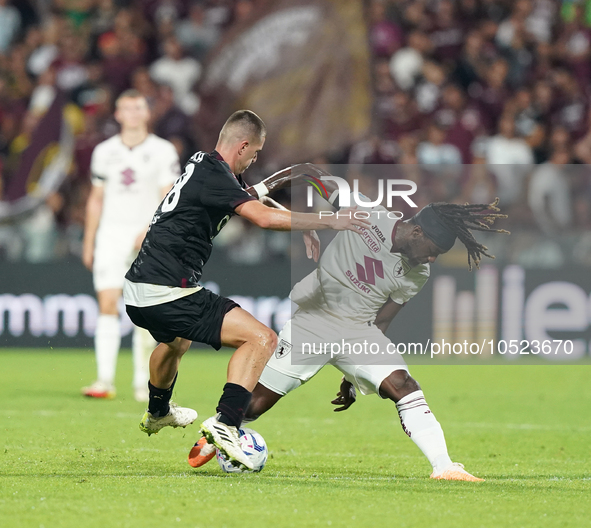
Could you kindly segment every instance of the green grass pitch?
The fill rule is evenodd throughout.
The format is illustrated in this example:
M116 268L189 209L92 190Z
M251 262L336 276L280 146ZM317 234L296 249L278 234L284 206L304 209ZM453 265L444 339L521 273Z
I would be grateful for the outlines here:
M119 361L117 399L110 401L90 401L79 396L79 387L93 380L94 360L90 351L42 350L0 350L0 527L100 527L299 527L312 526L375 527L571 527L591 526L591 387L589 366L535 366L531 365L455 366L421 365L410 369L421 384L431 407L445 431L451 458L464 464L469 471L486 478L484 483L442 482L429 480L430 465L401 429L394 404L373 396L361 397L349 411L334 414L330 403L339 385L340 373L327 367L314 380L279 403L275 409L252 425L266 438L271 454L266 468L261 474L224 475L214 461L197 471L189 467L185 459L198 434L198 424L179 430L167 429L149 438L137 429L144 407L131 399L131 354L122 352ZM228 354L190 351L182 361L175 401L196 408L203 419L211 415L224 382Z

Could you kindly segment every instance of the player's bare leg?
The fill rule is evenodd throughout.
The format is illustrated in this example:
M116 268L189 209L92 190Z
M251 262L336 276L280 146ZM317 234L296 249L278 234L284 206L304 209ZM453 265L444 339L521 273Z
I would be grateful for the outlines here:
M191 340L177 338L172 342L159 344L151 355L150 362L149 401L148 408L140 423L140 430L150 435L156 433L165 426L178 427L185 427L195 421L198 416L195 410L178 406L171 402L171 398L181 358L191 345Z
M249 391L253 391L267 362L274 351L277 344L277 334L256 319L252 315L241 308L237 307L227 313L223 321L221 332L221 340L223 345L236 349L229 362L228 369L227 382L239 385Z
M244 422L245 423L251 422L257 419L263 414L272 408L283 396L283 395L277 393L258 382L252 394L252 398L245 415Z
M266 364L277 344L277 335L243 309L237 307L228 312L224 318L221 331L221 341L223 345L236 348L228 366L227 382L217 407L218 415L210 418L201 424L202 432L210 445L207 449L202 439L195 445L189 456L190 464L197 468L212 457L214 445L232 461L252 469L252 463L243 452L240 446L238 430L251 400L252 393Z
M479 481L484 480L467 473L461 464L452 462L449 456L442 428L430 410L418 383L411 377L407 371L401 369L393 372L380 384L380 395L390 399L396 403L401 423L404 431L415 443L428 459L434 469L430 478L448 480Z
M134 369L133 380L134 397L136 401L143 402L149 402L148 382L149 378L149 360L152 352L158 345L147 329L135 326L133 330L132 341L132 346L133 368Z
M97 398L112 398L116 395L114 384L118 352L120 347L121 337L118 303L122 293L122 289L108 289L96 292L99 306L99 313L95 335L95 354L97 366L97 380L91 386L82 388L82 392L85 396Z
M177 337L172 343L160 343L152 353L149 364L150 370L150 383L154 386L161 389L167 389L172 386L177 374L179 365L182 357L190 347L192 341Z

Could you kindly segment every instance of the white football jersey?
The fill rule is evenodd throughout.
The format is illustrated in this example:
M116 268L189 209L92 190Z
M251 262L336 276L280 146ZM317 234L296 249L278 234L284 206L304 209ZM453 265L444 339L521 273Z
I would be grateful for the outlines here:
M162 188L171 186L180 175L179 159L175 148L171 143L153 134L149 134L145 141L131 149L124 145L119 133L96 146L93 152L91 163L92 181L94 185L104 186L103 206L99 229L135 229L139 233L143 228L147 228L158 206L162 200Z
M361 229L361 234L351 231L340 231L326 248L315 271L294 286L290 296L293 301L305 310L320 309L337 318L362 323L374 321L377 313L389 298L400 304L406 303L420 291L430 276L430 264L421 264L411 268L405 256L399 253L391 252L396 226L399 220L381 205L365 210L371 212L371 226Z

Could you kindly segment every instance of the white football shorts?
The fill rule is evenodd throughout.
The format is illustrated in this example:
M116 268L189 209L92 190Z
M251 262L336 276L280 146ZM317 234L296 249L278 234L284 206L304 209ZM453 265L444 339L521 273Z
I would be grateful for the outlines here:
M401 354L387 354L388 346L392 349L391 341L373 324L357 324L324 317L299 310L285 325L279 334L277 348L265 368L259 381L263 385L278 394L285 395L313 377L327 364L331 364L343 373L346 379L354 385L363 395L375 393L379 395L379 388L384 379L397 370L409 370ZM327 353L320 354L308 353L312 349L311 344L315 344L318 351L325 342ZM374 350L380 350L379 354L354 354L354 350L368 350L371 344ZM344 352L339 354L331 354L330 342L339 344Z
M121 229L115 230L111 229L103 230L98 230L96 239L93 268L93 280L95 291L101 291L109 289L122 289L124 284L124 278L133 261L137 255L137 250L134 249L135 242L139 234L140 229Z

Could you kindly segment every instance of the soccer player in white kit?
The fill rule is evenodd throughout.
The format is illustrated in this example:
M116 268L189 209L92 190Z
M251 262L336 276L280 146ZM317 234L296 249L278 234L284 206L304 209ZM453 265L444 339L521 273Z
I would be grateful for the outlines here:
M98 145L93 151L91 163L92 188L87 204L83 251L83 263L92 273L99 306L99 313L95 335L95 348L97 368L97 381L81 390L86 397L111 398L116 394L114 383L117 358L121 340L121 334L118 302L121 297L125 274L136 256L157 207L180 174L180 163L175 147L169 142L148 132L150 114L146 99L137 90L129 90L122 93L116 101L115 117L121 126L121 132ZM134 370L133 383L135 400L148 401L148 358L156 344L147 330L135 326L132 341Z
M339 393L332 403L341 406L337 411L346 410L356 399L355 387L363 394L375 393L395 402L404 431L424 453L433 467L432 479L481 481L450 460L441 426L432 413L418 384L411 376L401 355L386 355L393 345L385 335L389 324L406 303L419 293L429 277L430 265L441 254L450 250L458 236L468 250L469 262L478 265L482 255L488 256L486 248L477 242L468 229L487 230L494 219L505 216L489 212L498 210L495 203L486 205L430 204L409 220L403 222L393 213L381 206L364 209L370 213L371 226L360 229L360 233L344 232L337 234L324 252L317 269L294 286L290 295L298 309L279 334L277 348L262 373L245 416L245 423L252 421L268 410L282 397L312 378L327 364L332 364L344 374ZM189 455L189 465L199 467L209 461L213 456L203 440L199 440ZM331 356L331 344L340 344L340 350L375 350L378 354L361 356L350 352ZM313 353L325 347L326 354Z

